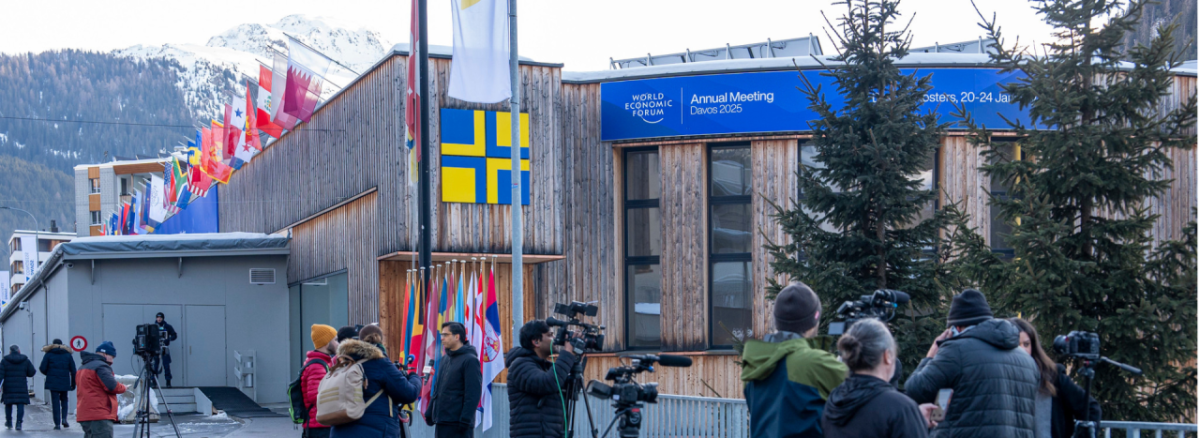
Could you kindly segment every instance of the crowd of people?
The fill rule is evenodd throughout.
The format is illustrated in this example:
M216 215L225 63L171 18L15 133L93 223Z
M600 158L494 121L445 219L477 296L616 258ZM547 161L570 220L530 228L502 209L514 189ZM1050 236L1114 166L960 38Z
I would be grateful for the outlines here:
M837 342L838 355L811 346L808 340L816 335L822 305L816 293L803 283L793 283L779 292L774 310L776 332L745 343L743 375L753 437L908 437L971 438L976 437L1067 438L1073 436L1076 420L1100 422L1100 406L1068 377L1065 368L1049 359L1033 326L1025 319L996 319L982 292L969 288L953 298L947 320L947 329L934 340L927 354L899 391L892 380L896 377L897 345L886 325L872 318L854 323Z

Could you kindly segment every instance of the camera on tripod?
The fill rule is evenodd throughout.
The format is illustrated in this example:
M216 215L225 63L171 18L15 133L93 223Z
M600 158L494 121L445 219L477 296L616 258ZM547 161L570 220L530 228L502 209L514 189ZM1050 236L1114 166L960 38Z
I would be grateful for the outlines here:
M641 403L656 403L658 394L657 383L640 384L633 379L637 374L648 371L654 372L654 364L671 367L691 367L692 359L682 356L666 355L639 355L626 357L631 360L630 365L610 368L606 374L605 379L614 382L611 386L594 379L588 383L586 390L588 394L601 399L611 399L618 412L612 421L621 421L618 431L619 437L637 437L642 424Z
M567 316L569 320L565 321L550 317L545 320L549 326L561 327L554 340L554 345L563 346L568 340L571 326L579 327L578 338L582 340L582 348L577 353L582 353L586 351L601 351L604 343L604 333L605 327L586 323L579 319L580 315L591 317L598 315L598 307L593 304L574 301L567 305L557 303L554 310L556 314ZM573 344L577 349L579 345Z
M841 335L859 320L866 318L876 318L883 322L887 322L894 318L895 310L898 306L909 302L911 298L907 293L901 291L888 289L876 290L872 295L859 296L861 300L844 302L836 311L837 321L830 323L828 331L828 335Z
M1095 333L1082 331L1072 331L1065 335L1056 336L1053 342L1053 349L1057 354L1089 360L1098 360L1100 357L1100 342L1099 335Z
M134 351L135 355L148 355L155 356L161 354L166 344L167 332L161 330L157 324L150 323L136 326L135 331L136 334L133 340Z

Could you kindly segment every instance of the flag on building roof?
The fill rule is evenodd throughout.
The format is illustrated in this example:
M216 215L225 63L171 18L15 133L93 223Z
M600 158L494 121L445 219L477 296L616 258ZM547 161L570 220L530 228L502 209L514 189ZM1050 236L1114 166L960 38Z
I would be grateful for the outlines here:
M257 151L261 151L262 148L256 121L256 109L251 99L250 91L250 85L247 81L247 91L245 103L246 119L245 127L246 135L246 142Z
M224 126L214 121L210 133L211 140L205 143L205 150L202 151L201 162L201 171L216 181L227 184L233 169L228 166L222 161L221 152L223 150Z
M419 149L414 150L415 145L420 143L421 112L420 107L420 97L419 93L422 73L418 67L419 61L419 25L418 0L411 0L409 57L407 63L407 79L405 109L405 139L406 145L410 151L410 184L417 181L416 163L420 160Z
M272 86L272 70L265 65L260 63L260 71L258 79L258 86L265 90L270 93Z
M287 56L275 51L274 56L272 74L272 88L270 101L271 105L271 122L285 130L291 130L299 120L282 110L286 98L288 62Z
M148 191L147 212L147 224L151 227L150 232L159 227L166 218L168 213L165 202L165 181L163 177L155 174L151 176L150 188Z
M496 103L511 97L510 73L509 69L510 41L508 11L508 2L504 0L451 0L453 21L453 50L448 93L450 97L469 102Z
M286 95L283 104L283 111L306 123L310 120L320 97L324 77L332 63L331 59L289 36L289 53L288 57Z

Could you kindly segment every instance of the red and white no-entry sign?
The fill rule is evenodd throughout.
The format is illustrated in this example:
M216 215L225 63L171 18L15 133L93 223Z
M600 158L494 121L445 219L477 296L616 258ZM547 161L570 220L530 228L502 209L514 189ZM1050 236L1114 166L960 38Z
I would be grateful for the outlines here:
M88 344L86 339L82 336L76 336L71 339L70 343L72 349L78 352L86 350Z

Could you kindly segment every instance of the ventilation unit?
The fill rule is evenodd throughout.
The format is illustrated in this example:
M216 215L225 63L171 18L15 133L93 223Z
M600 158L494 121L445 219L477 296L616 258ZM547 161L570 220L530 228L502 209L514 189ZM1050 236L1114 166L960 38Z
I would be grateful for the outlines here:
M270 285L276 283L275 269L261 268L252 268L249 270L250 284L259 285Z

